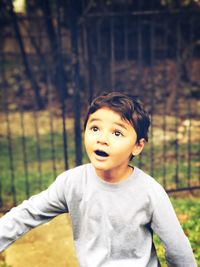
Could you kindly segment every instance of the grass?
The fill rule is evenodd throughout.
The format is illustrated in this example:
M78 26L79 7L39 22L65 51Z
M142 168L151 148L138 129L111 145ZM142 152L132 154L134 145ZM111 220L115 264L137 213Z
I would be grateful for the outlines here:
M21 137L13 137L12 140L12 161L11 161L8 148L8 141L6 137L1 137L0 142L1 152L0 157L1 179L1 190L0 194L5 204L12 203L12 183L14 186L16 191L18 203L27 197L27 186L28 184L29 196L47 187L55 179L56 175L64 170L63 154L64 154L62 138L62 133L54 133L53 137L55 145L55 151L52 153L51 143L49 134L45 134L40 137L39 152L40 159L38 159L38 144L36 139L30 136L25 138L24 140L26 144L26 155L25 155L23 150ZM175 186L176 168L176 163L174 159L172 148L168 150L165 163L162 159L162 151L160 146L155 146L154 149L154 167L152 175L161 183L163 183L163 172L165 167L166 173L167 186ZM194 155L191 162L191 172L188 181L187 176L187 162L186 145L182 143L179 147L180 152L178 164L179 186L187 186L189 181L194 184L198 182L198 167L197 163L198 147L195 143L191 145L191 149ZM147 146L139 163L139 159L134 159L133 164L138 165L150 174L151 172L151 155L150 146ZM71 129L68 132L69 146L68 151L69 167L75 166L74 148L72 144L73 133ZM86 155L84 155L83 161L87 163ZM26 163L24 162L25 156L26 156ZM11 171L11 167L13 168L13 172Z
M197 266L200 266L200 226L199 222L200 214L200 198L171 198L172 203L174 207L180 222L182 226L185 233L189 239L197 262ZM161 267L167 267L164 255L164 249L162 245L161 246L161 242L157 236L154 236L154 239L156 246L159 258L161 262Z
M57 174L65 170L64 161L64 149L67 149L68 160L68 164L70 168L75 166L75 160L74 135L73 128L74 126L73 119L68 118L66 121L67 129L67 140L68 147L64 148L63 142L62 123L61 118L55 114L52 121L48 111L43 111L36 114L32 112L27 112L23 114L16 112L11 113L6 117L5 113L0 113L1 126L0 131L0 167L1 171L0 190L0 199L3 205L8 207L13 205L13 192L15 189L18 203L29 196L38 192L45 188L54 180ZM199 147L198 138L191 136L194 139L189 148L187 143L179 140L178 151L178 156L176 159L176 143L174 139L176 135L169 132L170 140L165 142L165 150L162 142L158 139L152 138L154 143L147 144L140 158L136 157L132 163L140 167L153 176L161 183L166 185L167 189L176 187L178 181L178 186L199 185L199 161L198 163ZM154 130L155 137L159 133L160 129L156 126ZM84 152L83 159L83 163L87 162L87 158ZM168 125L171 129L174 123L171 118L172 126ZM10 138L6 137L8 132L10 132ZM191 157L189 162L189 149ZM194 130L192 134L198 132ZM159 118L155 119L158 123ZM53 131L51 133L51 124ZM38 132L36 134L36 125Z

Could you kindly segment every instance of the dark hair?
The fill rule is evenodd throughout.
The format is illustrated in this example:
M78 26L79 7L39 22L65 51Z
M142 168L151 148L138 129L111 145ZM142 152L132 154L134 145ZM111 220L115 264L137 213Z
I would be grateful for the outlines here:
M121 93L117 92L113 92L109 93L106 93L94 99L89 107L85 118L84 124L84 128L85 130L90 115L97 111L97 110L101 108L106 107L116 112L121 115L122 119L129 121L135 130L137 135L137 141L138 143L141 138L144 138L147 143L148 141L148 129L150 125L150 120L149 116L143 107L143 106L137 98L128 94Z

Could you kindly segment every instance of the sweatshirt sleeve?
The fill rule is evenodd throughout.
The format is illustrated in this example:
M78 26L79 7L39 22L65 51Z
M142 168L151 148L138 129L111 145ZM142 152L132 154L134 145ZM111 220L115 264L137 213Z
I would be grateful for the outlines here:
M46 190L38 194L33 196L28 200L26 200L16 207L11 209L9 212L0 219L0 252L6 249L10 245L24 234L33 228L39 225L47 222L51 219L60 214L68 211L67 203L66 203L64 194L65 180L64 174L61 174L50 187Z
M165 192L163 188L160 188L160 192L157 196L156 205L153 213L152 222L151 226L153 230L160 238L165 248L166 260L169 267L197 267L191 246L188 239L185 234L179 222L167 193Z

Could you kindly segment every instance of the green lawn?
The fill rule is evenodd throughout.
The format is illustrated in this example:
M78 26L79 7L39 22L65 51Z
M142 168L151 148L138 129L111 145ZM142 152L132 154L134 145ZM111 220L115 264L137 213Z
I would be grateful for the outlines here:
M197 262L197 265L200 266L200 225L199 221L200 215L200 198L171 198L171 200L182 226L185 233L189 239ZM158 237L154 235L154 241L155 239L156 246L161 263L162 267L163 267L167 266L165 261L164 254L164 249Z
M0 138L0 149L1 147L0 160L1 177L0 184L0 196L3 200L3 204L7 206L12 205L12 184L15 188L17 196L17 203L21 202L23 199L27 198L27 184L29 191L29 195L35 194L48 186L56 177L60 172L64 171L64 166L63 155L64 153L62 137L62 133L54 133L53 138L55 146L54 152L51 147L51 138L50 134L44 134L40 136L40 143L38 144L34 136L28 136L24 139L26 150L26 154L24 153L22 143L22 137L18 136L13 137L11 141L12 149L12 162L9 153L9 143L6 137L2 136ZM132 163L132 164L140 167L147 172L151 174L163 185L163 177L164 169L166 173L167 188L175 187L176 168L177 168L175 159L174 148L172 145L168 144L165 161L163 158L163 150L161 145L154 145L153 168L151 168L152 160L150 145L148 144L145 148L141 158L135 158ZM187 186L188 182L187 175L188 160L187 162L187 144L179 144L178 172L179 186ZM194 185L198 183L198 173L199 169L198 162L198 143L193 143L191 146L192 156L191 160L190 183ZM73 130L68 130L68 159L69 167L75 167L75 162L73 138ZM87 158L84 152L83 162L87 162ZM26 169L24 163L25 155L27 160ZM11 172L10 167L13 166L13 173ZM52 168L54 163L56 171ZM38 152L40 157L38 159Z
M74 130L74 121L71 117L66 119L67 135L67 147L64 148L63 142L62 125L61 117L54 114L52 119L48 110L37 112L24 112L23 115L18 112L10 112L8 117L5 113L0 113L0 120L2 121L0 129L0 168L1 172L0 177L0 206L3 200L3 205L8 207L13 205L12 191L15 189L17 198L17 204L30 195L37 193L48 186L55 179L57 174L65 170L64 161L64 150L67 151L69 168L75 167ZM145 147L140 157L135 157L132 164L140 167L151 175L162 184L166 183L167 189L175 188L177 181L180 187L190 185L200 185L199 176L199 138L197 134L197 129L191 133L192 142L188 147L187 138L188 134L186 130L184 137L177 143L174 125L175 117L170 117L168 124L167 140L163 144L162 117L157 116L156 121L158 125L155 125L153 136L149 138L149 142ZM83 163L87 162L87 158L84 152L83 159ZM10 138L6 137L10 131Z

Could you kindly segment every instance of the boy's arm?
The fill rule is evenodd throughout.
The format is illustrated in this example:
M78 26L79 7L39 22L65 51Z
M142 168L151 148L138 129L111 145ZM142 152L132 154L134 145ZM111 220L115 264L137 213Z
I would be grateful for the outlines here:
M18 206L14 208L0 219L0 251L2 251L24 234L33 228L39 225L48 221L59 214L66 212L68 212L67 204L66 203L64 193L64 178L61 174L52 185L46 190L37 195L33 196L28 200L24 201L23 203Z
M166 257L167 263L169 267L197 267L191 246L188 239L185 235L176 215L169 198L166 192L161 188L161 193L157 202L153 215L152 219L152 223L151 225L153 230L160 238L165 248Z

